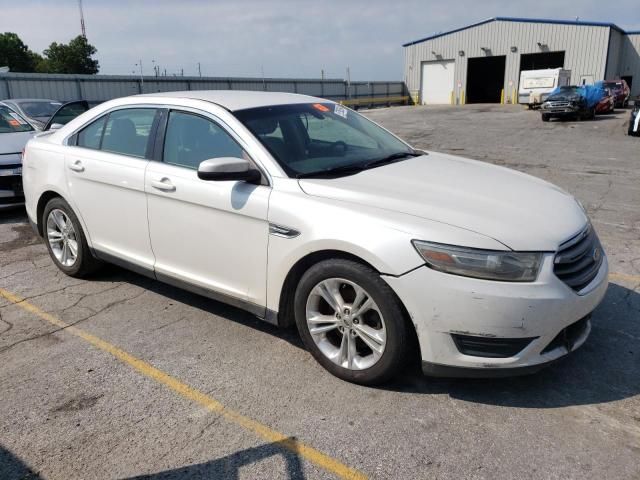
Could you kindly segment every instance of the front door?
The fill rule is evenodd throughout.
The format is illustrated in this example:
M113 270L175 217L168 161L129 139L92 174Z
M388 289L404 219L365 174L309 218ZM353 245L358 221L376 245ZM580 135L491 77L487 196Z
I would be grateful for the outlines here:
M151 141L151 133L155 118L159 111L154 108L128 108L110 112L94 121L78 133L72 141L75 145L68 148L65 157L67 181L74 207L80 214L85 223L94 248L99 257L119 263L123 260L129 268L142 267L143 271L152 271L154 261L148 232L146 196L144 190L144 177Z
M150 236L153 250L156 258L155 269L158 278L171 283L184 282L205 294L233 303L234 299L253 305L252 311L260 315L265 313L268 228L267 216L270 187L238 181L207 181L197 178L197 167L203 160L219 157L249 158L237 139L225 129L222 123L210 117L191 112L173 110L168 113L161 161L151 162L146 172L145 189L147 193Z

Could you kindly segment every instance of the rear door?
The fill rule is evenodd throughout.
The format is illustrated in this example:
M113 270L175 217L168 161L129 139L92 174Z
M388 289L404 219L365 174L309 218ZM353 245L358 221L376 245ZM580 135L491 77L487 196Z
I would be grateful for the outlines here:
M240 157L250 159L240 139L220 120L208 114L181 110L168 111L164 134L159 128L162 143L155 160L149 164L145 181L151 242L156 259L155 270L158 279L184 287L195 286L197 291L230 303L239 300L241 306L261 315L265 314L268 228L267 211L271 190L270 186L250 184L242 181L205 181L197 177L197 166L204 160L219 157Z
M100 257L146 273L152 270L154 259L149 238L146 198L144 190L144 178L153 137L153 132L161 111L151 107L136 107L113 110L95 120L70 139L75 145L68 149L65 159L70 196L86 225L94 248Z

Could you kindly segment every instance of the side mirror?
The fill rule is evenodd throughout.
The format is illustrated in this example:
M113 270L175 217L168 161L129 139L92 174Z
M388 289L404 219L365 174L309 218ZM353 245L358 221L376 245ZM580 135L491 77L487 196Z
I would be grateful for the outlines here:
M61 128L65 125L58 123L54 123L49 126L49 130L56 130Z
M251 183L257 183L261 180L261 175L259 171L252 167L251 163L247 160L242 158L226 157L221 157L205 160L199 164L197 173L199 178L203 180L218 181L245 181Z

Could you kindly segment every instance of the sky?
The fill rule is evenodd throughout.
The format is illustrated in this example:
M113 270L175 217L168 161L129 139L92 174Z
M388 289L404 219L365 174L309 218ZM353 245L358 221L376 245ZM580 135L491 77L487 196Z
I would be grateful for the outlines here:
M198 75L198 62L203 76L230 76L319 78L324 70L325 78L346 78L346 68L350 69L352 80L402 80L403 43L496 16L528 17L611 22L626 30L640 30L640 11L637 0L617 0L610 4L601 0L537 0L533 2L516 0L311 0L83 0L88 41L98 49L96 57L100 63L100 74L138 74L141 59L144 75L153 75L154 64L171 74ZM16 32L33 51L41 52L53 41L66 43L81 32L77 0L0 0L0 32Z

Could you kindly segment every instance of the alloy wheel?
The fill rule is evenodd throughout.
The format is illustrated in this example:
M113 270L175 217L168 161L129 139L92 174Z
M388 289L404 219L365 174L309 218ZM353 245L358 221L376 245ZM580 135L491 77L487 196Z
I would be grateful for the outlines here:
M330 278L320 282L311 290L306 303L306 323L313 340L321 352L334 363L344 368L352 370L361 370L369 368L378 362L384 352L387 338L384 318L378 306L366 290L352 281L340 278Z
M51 250L57 261L62 265L66 267L70 267L74 265L78 256L78 241L75 230L71 221L67 214L63 211L59 209L52 209L48 216L46 225L47 229L47 239Z

